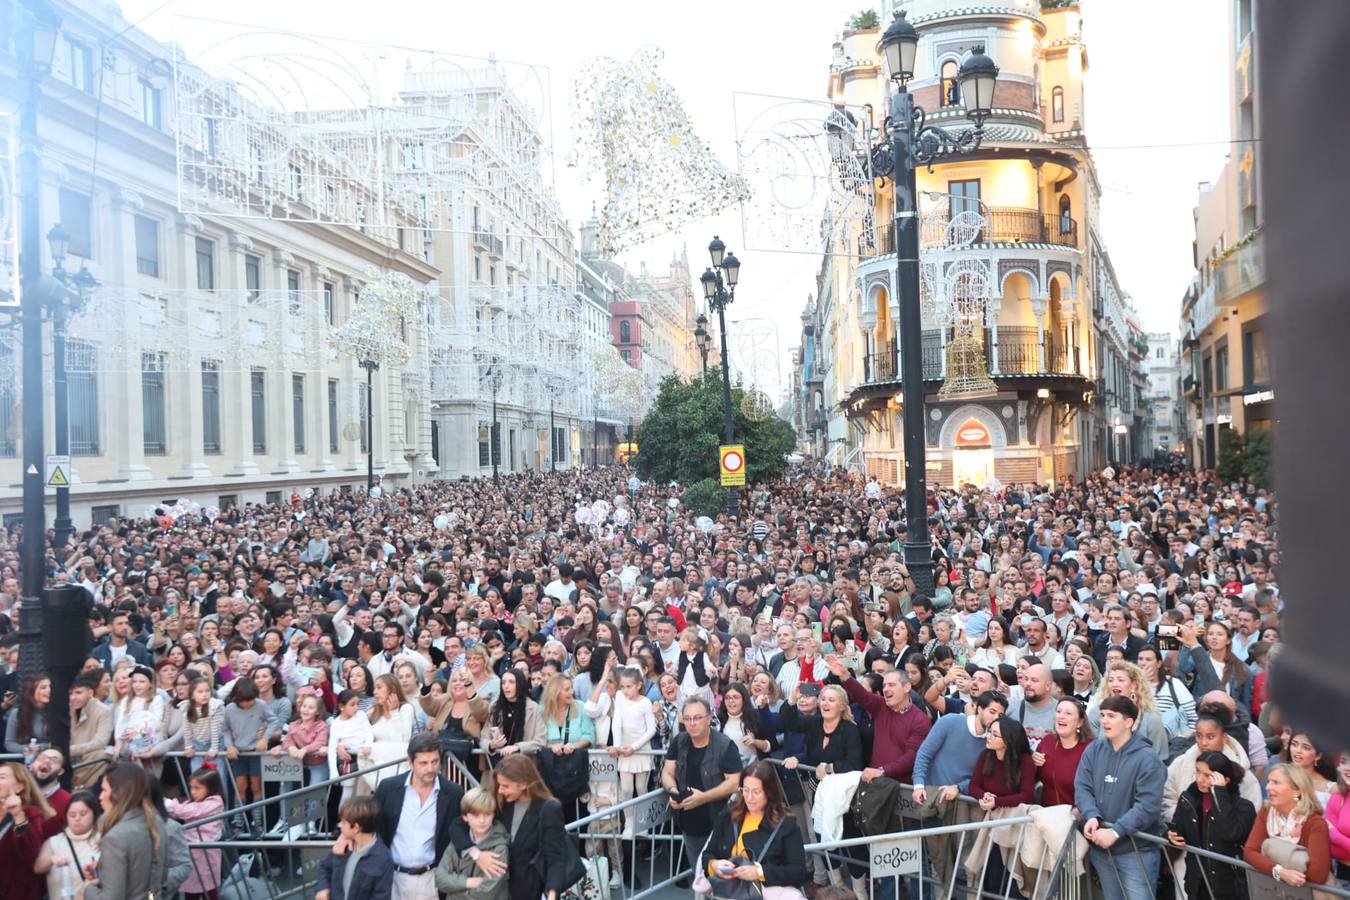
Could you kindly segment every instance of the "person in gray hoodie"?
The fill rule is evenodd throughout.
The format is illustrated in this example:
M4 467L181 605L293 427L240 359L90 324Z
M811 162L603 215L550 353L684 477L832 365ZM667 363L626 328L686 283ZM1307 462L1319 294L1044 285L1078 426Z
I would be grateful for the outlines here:
M1161 813L1166 770L1150 743L1132 730L1139 713L1137 705L1126 696L1110 696L1100 705L1101 737L1085 750L1075 776L1075 798L1083 820L1083 834L1090 844L1089 860L1096 870L1107 900L1129 900L1153 896L1157 887L1161 859L1159 846L1134 839L1135 834L1146 833L1161 836L1164 828Z

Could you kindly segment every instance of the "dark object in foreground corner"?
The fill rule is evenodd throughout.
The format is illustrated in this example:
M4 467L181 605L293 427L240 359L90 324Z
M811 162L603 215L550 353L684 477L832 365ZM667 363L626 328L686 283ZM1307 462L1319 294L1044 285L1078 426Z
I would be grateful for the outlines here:
M1341 462L1350 443L1350 420L1345 416L1344 389L1350 382L1350 356L1345 349L1350 333L1350 269L1340 248L1345 234L1344 212L1350 204L1350 169L1345 165L1344 150L1350 140L1350 104L1339 78L1327 78L1327 61L1339 58L1350 41L1350 4L1340 0L1281 0L1257 3L1256 55L1261 142L1257 148L1265 214L1267 280L1279 413L1275 438L1281 561L1278 583L1287 602L1284 636L1287 643L1271 677L1273 697L1290 720L1325 746L1350 746L1350 716L1335 713L1350 708L1350 656L1344 652L1350 619L1344 600L1343 554L1350 483Z

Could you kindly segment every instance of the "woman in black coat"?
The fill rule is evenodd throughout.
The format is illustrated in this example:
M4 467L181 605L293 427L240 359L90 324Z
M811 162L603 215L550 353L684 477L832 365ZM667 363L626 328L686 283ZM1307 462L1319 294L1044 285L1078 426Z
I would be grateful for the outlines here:
M743 771L739 792L730 801L728 816L722 818L705 846L700 859L705 876L751 881L763 887L775 886L800 888L807 879L803 839L795 819L785 800L783 788L772 763L761 760L753 763Z
M532 757L517 753L503 758L493 772L496 793L500 805L498 817L511 836L507 874L510 900L555 900L586 873L575 845L565 830L562 804L548 791Z
M1196 763L1196 780L1181 794L1168 831L1169 843L1178 848L1192 847L1242 860L1244 845L1258 815L1252 803L1241 797L1239 789L1245 774L1244 768L1220 752L1207 751L1200 754ZM1187 896L1196 900L1247 900L1246 876L1237 865L1227 865L1194 854L1186 860L1185 885Z

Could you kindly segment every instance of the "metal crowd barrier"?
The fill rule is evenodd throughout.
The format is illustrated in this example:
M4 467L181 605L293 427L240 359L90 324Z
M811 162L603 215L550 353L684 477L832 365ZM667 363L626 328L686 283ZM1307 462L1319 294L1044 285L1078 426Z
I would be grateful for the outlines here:
M634 900L652 895L690 874L684 861L682 836L676 830L674 818L670 815L669 796L665 790L658 788L624 801L613 804L568 824L565 829L577 840L590 877L599 882L607 881L610 897Z
M332 832L316 828L328 815L331 789L378 771L407 766L406 758L371 766L291 790L284 786L303 781L303 772L285 764L289 757L272 757L269 751L242 751L238 754L262 757L264 785L276 783L284 785L280 793L245 804L229 805L220 813L182 823L189 831L221 821L236 834L214 841L188 841L192 863L199 876L210 874L206 884L219 879L221 900L281 900L292 897L313 898L319 862L332 850ZM477 785L477 780L460 760L446 754L445 777L466 789ZM209 760L216 764L229 794L233 793L233 772L223 752ZM221 851L222 872L206 873L201 870L209 850ZM176 751L164 754L164 759L188 758L184 752ZM266 812L275 806L274 824L266 825ZM181 768L175 765L186 793L186 783ZM277 762L270 775L266 764L271 759Z
M901 896L903 882L910 900L949 900L954 897L1048 900L1069 900L1078 896L1079 880L1073 868L1074 830L1070 829L1066 839L1052 845L1043 841L1027 844L1034 820L1030 815L989 817L972 796L960 795L944 820L921 817L912 799L913 785L902 784L899 799L902 831L827 841L816 840L809 812L811 798L818 783L810 766L787 769L777 760L770 760L787 772L797 772L807 798L808 842L804 849L817 871L824 866L825 880L854 890L861 900L892 900ZM972 861L971 853L981 854Z
M1142 833L1134 836L1137 841L1162 848L1162 857L1172 875L1178 900L1183 900L1187 896L1184 887L1185 873L1193 866L1197 866L1206 894L1217 898L1222 894L1212 886L1205 866L1199 862L1205 860L1231 868L1246 884L1248 897L1278 900L1308 900L1320 897L1350 898L1350 891L1338 883L1327 885L1315 885L1308 883L1298 888L1279 882L1250 866L1244 859L1228 856L1190 845L1182 848L1173 845L1163 837ZM1152 900L1158 896L1156 890L1152 896L1140 900ZM1111 877L1107 874L1098 873L1099 878ZM1333 874L1336 865L1333 859Z

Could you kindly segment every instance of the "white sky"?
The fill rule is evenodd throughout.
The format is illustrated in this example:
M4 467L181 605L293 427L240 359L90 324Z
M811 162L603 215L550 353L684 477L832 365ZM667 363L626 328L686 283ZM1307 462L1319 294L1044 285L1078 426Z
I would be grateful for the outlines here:
M824 0L770 3L765 0L687 0L678 4L605 0L430 3L425 0L283 0L120 0L125 17L161 40L179 42L191 54L237 28L200 20L212 18L307 33L527 62L549 68L558 195L575 231L600 195L599 183L582 184L562 162L570 139L567 100L571 76L586 58L604 55L625 59L645 44L656 44L666 53L662 77L676 89L697 130L729 168L735 166L734 91L824 100L832 42L850 14L866 6L866 0ZM1148 330L1175 331L1180 298L1191 276L1192 215L1198 182L1216 178L1228 152L1227 78L1233 61L1227 50L1226 0L1172 0L1164 15L1149 14L1129 0L1084 0L1083 20L1090 65L1084 121L1103 188L1102 230L1123 289L1131 294ZM813 288L818 256L757 251L742 254L742 279L731 319L766 318L778 324L782 370L786 373L787 349L799 340L801 310ZM682 244L687 243L696 275L706 263L706 244L716 232L739 252L742 232L739 213L733 210L631 251L621 259L634 270L642 259L659 273ZM1137 146L1204 143L1200 146L1142 149Z

